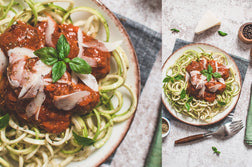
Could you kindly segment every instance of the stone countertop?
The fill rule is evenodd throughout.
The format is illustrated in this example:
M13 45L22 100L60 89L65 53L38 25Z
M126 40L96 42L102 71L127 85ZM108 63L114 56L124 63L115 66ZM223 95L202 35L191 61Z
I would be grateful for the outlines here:
M203 1L199 0L183 0L177 1L167 0L163 0L162 23L163 40L162 49L162 61L163 63L172 52L176 38L178 38L189 41L208 43L216 46L228 52L251 61L250 62L243 85L240 98L237 104L233 119L235 120L242 119L245 125L248 110L250 94L250 88L252 81L252 66L251 59L249 55L252 45L244 44L239 40L237 35L239 27L246 22L252 21L252 0L224 0L220 1L216 0ZM175 140L188 136L206 132L203 128L188 125L178 121L171 120L171 130L169 136L163 140L162 147L162 167L196 167L200 166L215 167L238 167L236 166L249 167L252 163L252 147L244 144L244 139L245 127L238 134L226 140L221 140L216 138L212 138L198 142L177 146L173 145ZM208 9L214 12L217 17L221 20L222 24L218 27L213 28L199 35L194 35L194 30L200 18L204 13ZM213 153L212 146L214 146L222 153L218 156ZM224 37L219 36L217 32L219 30L229 33ZM172 28L176 28L181 31L178 33L173 33L169 30Z
M162 27L161 26L161 0L99 0L108 7L111 11L119 14L139 23L140 23L158 32L161 32Z

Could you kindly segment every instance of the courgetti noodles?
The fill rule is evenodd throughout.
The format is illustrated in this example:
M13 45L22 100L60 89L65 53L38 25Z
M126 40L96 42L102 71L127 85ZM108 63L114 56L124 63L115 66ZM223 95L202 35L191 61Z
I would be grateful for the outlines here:
M0 95L0 164L4 166L11 166L17 164L21 166L65 166L72 161L79 161L87 158L90 154L104 145L110 137L114 125L124 121L131 117L136 109L137 101L136 95L129 85L125 83L129 66L124 50L120 46L122 41L110 42L110 33L108 23L101 13L89 7L74 7L74 0L50 0L42 2L35 2L31 0L25 0L24 6L13 0L9 1L0 1L1 8L0 13L0 62ZM71 15L76 12L88 12L92 14L85 20L72 21ZM95 39L102 26L104 27L106 34L105 42ZM130 97L130 103L127 110L122 109L124 99ZM54 2L64 2L70 4L66 9L59 6ZM116 67L113 71L110 67L112 61Z
M234 96L238 95L240 91L240 87L239 83L236 79L236 74L232 66L229 65L227 59L224 54L220 53L215 53L211 51L205 51L201 48L202 52L198 52L194 50L187 50L178 58L174 64L168 68L166 72L166 76L163 81L163 88L164 92L167 97L169 102L175 111L191 118L202 121L207 122L211 121L211 119L219 113L225 110L230 104Z

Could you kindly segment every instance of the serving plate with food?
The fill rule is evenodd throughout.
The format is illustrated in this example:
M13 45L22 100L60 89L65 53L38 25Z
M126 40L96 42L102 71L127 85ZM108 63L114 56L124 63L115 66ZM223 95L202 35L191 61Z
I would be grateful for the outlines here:
M1 74L0 81L0 104L1 108L0 115L0 164L7 166L68 166L98 166L102 163L113 153L125 136L133 119L137 104L139 92L139 69L137 60L134 50L127 34L120 22L101 2L93 0L59 0L37 1L30 0L20 1L9 0L2 4L2 15L0 19L0 70Z
M239 98L241 83L241 78L239 70L233 59L224 51L212 45L201 43L196 43L192 44L186 45L176 51L167 59L162 68L162 77L163 81L162 94L162 100L169 113L182 122L192 125L201 126L213 124L225 118L234 108Z

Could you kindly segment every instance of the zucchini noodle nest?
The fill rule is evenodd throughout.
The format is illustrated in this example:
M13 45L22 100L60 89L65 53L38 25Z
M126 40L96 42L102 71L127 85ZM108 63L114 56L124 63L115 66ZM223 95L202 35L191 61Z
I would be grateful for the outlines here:
M58 134L47 133L40 129L36 128L31 125L25 125L17 120L13 115L10 115L8 125L0 130L0 164L4 166L12 166L13 164L11 159L15 160L20 166L65 166L72 161L79 161L87 158L93 152L104 145L110 137L115 124L125 121L133 115L137 105L137 98L130 86L125 83L127 71L129 67L127 57L122 49L119 45L112 53L112 58L116 67L115 72L111 72L104 78L99 81L99 85L100 103L89 113L84 115L76 114L71 117L71 122L70 126L65 132ZM100 28L100 23L104 26L106 33L106 41L109 42L110 33L107 22L103 16L97 10L87 7L78 7L74 8L74 2L71 0L50 0L42 2L35 2L32 0L25 0L27 6L25 8L13 0L6 3L0 2L1 8L0 13L0 34L17 21L23 21L29 24L36 25L43 13L48 13L59 23L72 23L70 16L73 13L82 11L91 13L92 14L89 18L75 22L74 25L81 27L86 34L95 38ZM74 132L80 136L91 139L96 142L88 146L78 144L74 136ZM66 9L54 4L54 2L68 2L70 6ZM128 106L128 109L122 110L124 98L129 98L131 102ZM16 14L11 17L10 12ZM0 118L4 115L0 111ZM128 92L126 95L122 92Z
M236 80L235 76L236 74L233 68L228 63L228 61L225 55L221 53L215 53L211 51L205 51L200 48L203 52L198 52L194 50L187 50L178 58L174 64L167 69L166 75L175 78L168 81L163 81L163 88L164 92L168 99L168 101L175 111L191 118L205 122L209 122L215 116L219 113L223 111L231 104L233 97L239 94L240 90L240 83ZM193 97L186 93L184 98L181 98L182 91L187 89L188 84L186 80L186 67L193 61L199 60L202 56L208 60L213 60L226 66L229 68L229 77L225 81L226 89L221 94L217 94L216 98L213 102L209 102L205 100L197 99ZM179 75L185 76L183 78L175 79Z

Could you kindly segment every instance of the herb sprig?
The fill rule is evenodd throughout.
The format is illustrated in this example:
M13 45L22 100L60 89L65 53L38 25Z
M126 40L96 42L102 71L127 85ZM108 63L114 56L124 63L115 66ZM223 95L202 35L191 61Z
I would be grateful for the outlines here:
M229 35L227 33L222 31L218 31L218 33L220 36L224 36Z
M218 155L222 152L218 151L218 149L216 147L212 146L212 149L214 152L215 153Z
M70 60L70 59L66 57L69 55L70 50L70 46L66 39L64 35L62 34L58 40L57 42L56 49L55 49L51 47L45 47L34 51L34 54L39 57L41 61L47 65L52 66L52 77L53 83L57 82L63 75L65 72L67 67L65 63L69 63L69 66L71 70L77 73L86 74L92 73L91 72L91 68L89 64L84 60L78 57L76 57Z
M222 77L220 73L216 72L212 73L213 71L213 69L211 65L209 64L207 69L205 69L199 72L202 74L207 77L207 81L209 82L212 78L212 77L217 78L221 78Z
M173 84L175 80L180 80L184 78L184 76L179 74L173 77L167 75L163 80L163 82L167 82L171 81Z
M193 99L193 98L191 95L187 100L185 104L186 110L189 111L190 109L190 104L189 104ZM184 89L182 89L180 96L181 99L184 99L186 96L186 90Z
M169 29L173 32L179 32L181 31L175 28L171 28L173 29Z
M222 106L226 105L226 102L221 101L217 101L220 106Z
M95 142L95 140L85 137L80 136L75 132L73 130L72 134L73 133L74 138L79 145L85 146L89 146L94 144Z

